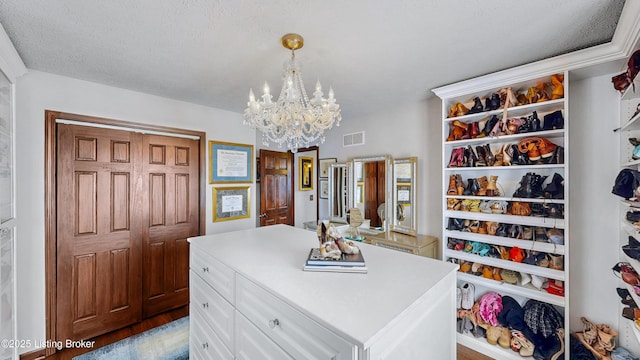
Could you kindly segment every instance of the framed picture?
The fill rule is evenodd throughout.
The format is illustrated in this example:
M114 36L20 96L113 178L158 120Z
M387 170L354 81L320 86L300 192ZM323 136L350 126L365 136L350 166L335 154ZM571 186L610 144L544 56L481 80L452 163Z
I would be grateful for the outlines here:
M313 190L313 164L314 158L310 157L304 157L300 156L299 159L299 190Z
M322 199L328 199L329 193L329 184L328 179L320 179L319 182L320 195L318 196Z
M330 165L337 162L337 158L327 158L325 159L320 159L319 162L319 177L322 178L328 178Z
M230 143L213 141L209 141L209 158L210 164L209 183L241 183L253 181L253 145Z
M364 185L363 183L359 183L357 184L356 199L356 203L361 204L364 202Z
M250 190L249 186L244 186L240 187L213 187L213 222L217 222L231 220L246 218L250 217Z

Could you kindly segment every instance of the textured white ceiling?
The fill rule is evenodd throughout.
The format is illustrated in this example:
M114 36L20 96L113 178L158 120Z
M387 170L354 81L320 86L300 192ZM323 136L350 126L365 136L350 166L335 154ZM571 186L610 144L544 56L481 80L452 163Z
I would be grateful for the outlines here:
M305 39L305 46L295 54L302 64L308 93L318 77L326 88L332 84L345 119L380 110L384 107L427 99L432 88L610 41L624 4L622 0L542 0L530 1L496 0L328 0L321 1L283 0L256 1L238 0L0 0L0 21L28 68L44 71L238 112L242 112L246 105L249 87L260 93L266 79L276 95L281 87L280 75L283 62L289 58L289 52L280 45L280 37L287 32L299 32Z

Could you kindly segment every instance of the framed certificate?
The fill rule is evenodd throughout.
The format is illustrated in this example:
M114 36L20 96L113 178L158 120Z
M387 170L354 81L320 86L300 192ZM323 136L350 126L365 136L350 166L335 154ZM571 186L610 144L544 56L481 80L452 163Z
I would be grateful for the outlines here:
M253 182L253 145L209 141L209 156L210 164L209 183L240 183Z
M250 189L248 185L243 187L213 187L213 202L214 206L213 213L213 222L232 220L244 218L248 218L250 215Z

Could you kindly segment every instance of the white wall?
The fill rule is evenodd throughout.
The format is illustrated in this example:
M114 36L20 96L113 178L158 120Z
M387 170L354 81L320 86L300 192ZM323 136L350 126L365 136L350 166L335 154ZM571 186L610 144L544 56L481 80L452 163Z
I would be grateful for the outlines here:
M317 193L318 189L317 168L317 161L316 150L311 151L299 152L294 154L294 191L295 227L303 228L305 222L312 221L316 222L317 216L317 204L318 198ZM313 159L312 190L300 190L299 188L300 180L299 157L312 157Z
M226 111L74 79L36 71L31 71L18 79L16 86L16 137L17 217L16 262L17 266L17 318L19 339L45 340L44 204L44 109L122 120L196 130L206 132L207 140L218 140L255 145L255 131L242 125L242 115ZM255 227L254 210L250 212L252 218L212 223L212 185L206 185L206 230L208 234ZM255 196L251 196L251 209L255 209ZM252 182L250 191L253 195L256 188ZM21 349L24 353L32 349Z
M427 101L409 104L399 104L385 112L359 118L343 118L341 125L327 132L325 144L320 145L319 158L337 158L339 162L345 162L354 157L363 157L389 154L395 158L418 156L418 166L417 192L418 198L418 233L440 237L442 232L441 156L441 133L442 125L440 100L435 97ZM342 147L342 135L359 131L365 131L365 145ZM328 213L327 199L320 199L320 218L326 218Z
M620 231L619 198L611 193L614 182L619 170L619 135L611 130L619 126L619 95L610 84L612 74L578 81L570 81L570 128L569 139L570 143L569 188L570 220L570 306L571 326L574 331L583 329L580 317L584 316L596 323L606 323L618 330L632 323L620 317L621 306L615 289L623 284L613 274L611 269L619 260L620 247L619 242ZM638 341L631 341L637 349L628 349L638 351ZM622 346L630 344L625 341Z

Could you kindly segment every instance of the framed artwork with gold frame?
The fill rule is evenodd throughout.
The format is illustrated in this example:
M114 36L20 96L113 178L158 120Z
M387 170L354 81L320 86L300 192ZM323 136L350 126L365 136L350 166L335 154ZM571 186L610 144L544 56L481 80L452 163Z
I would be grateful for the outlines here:
M311 157L305 157L301 156L299 159L298 164L299 190L313 190L313 180L314 168L313 164L315 159Z
M213 222L217 222L231 220L246 218L250 217L250 186L241 186L237 187L213 187Z

